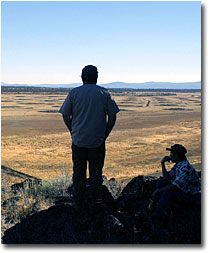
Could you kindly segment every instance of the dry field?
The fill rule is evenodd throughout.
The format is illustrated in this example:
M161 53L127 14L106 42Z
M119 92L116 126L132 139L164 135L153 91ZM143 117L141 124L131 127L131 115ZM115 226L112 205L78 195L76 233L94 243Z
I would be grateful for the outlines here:
M114 177L118 179L130 178L142 174L146 175L161 172L160 161L163 156L169 153L164 149L176 143L180 143L186 146L188 150L188 159L194 165L197 170L201 170L201 93L155 92L131 92L115 93L111 94L121 110L118 115L117 121L113 131L107 141L107 146L106 158L104 168L104 174L109 178ZM57 112L62 104L67 94L63 93L53 94L11 93L3 93L1 97L1 136L1 162L3 166L2 171L3 182L7 182L8 186L13 183L23 181L24 174L43 179L52 179L57 177L66 172L72 174L71 145L71 138L63 122L61 114Z

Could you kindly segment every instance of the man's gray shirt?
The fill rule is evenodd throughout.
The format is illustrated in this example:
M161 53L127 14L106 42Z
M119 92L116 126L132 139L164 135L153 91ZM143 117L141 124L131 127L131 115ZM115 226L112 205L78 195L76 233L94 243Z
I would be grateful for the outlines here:
M72 89L69 93L63 104L60 109L59 112L66 116L72 117L72 129L71 133L72 137L72 143L79 147L92 148L99 147L104 143L105 139L105 134L107 122L106 118L108 114L110 116L117 114L120 111L117 105L110 95L108 91L104 88L94 84L85 84L77 88Z

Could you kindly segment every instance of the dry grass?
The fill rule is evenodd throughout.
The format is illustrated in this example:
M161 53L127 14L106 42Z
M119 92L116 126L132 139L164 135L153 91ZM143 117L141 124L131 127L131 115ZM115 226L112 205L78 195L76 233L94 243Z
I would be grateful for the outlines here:
M48 208L54 204L55 200L59 197L68 196L67 189L72 183L72 179L68 172L61 170L60 173L61 176L55 179L51 180L43 180L41 185L37 184L27 187L27 182L24 186L24 188L14 191L9 186L8 178L6 175L2 175L2 184L3 186L1 190L1 207L2 205L1 214L1 230L2 236L6 230L18 223L22 221L26 217L39 212Z
M201 93L174 93L169 96L159 93L148 93L138 92L136 93L114 93L113 96L122 111L118 115L117 123L107 142L107 149L104 173L109 179L110 177L121 178L132 177L139 174L150 174L160 170L159 162L162 156L166 153L165 148L175 143L181 143L187 147L189 151L188 158L197 169L201 169ZM51 112L59 109L67 95L18 94L10 94L2 94L2 165L27 174L43 179L52 179L58 177L60 169L64 168L72 174L71 147L71 139L59 113ZM12 178L10 175L10 180L14 182L18 181L18 178ZM149 100L151 105L146 106Z

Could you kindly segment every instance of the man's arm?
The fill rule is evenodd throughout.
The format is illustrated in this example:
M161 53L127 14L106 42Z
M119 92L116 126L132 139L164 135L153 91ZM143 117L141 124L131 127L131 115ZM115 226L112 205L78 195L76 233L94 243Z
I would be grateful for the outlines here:
M168 185L160 188L158 188L154 191L152 195L152 198L154 201L158 193L161 193L165 191L172 191L177 189L177 187L175 185L171 184Z
M63 119L65 124L70 132L71 132L72 128L72 118L69 118L71 117L63 114Z
M116 120L116 114L115 114L111 116L108 115L108 119L106 129L105 136L105 138L106 140L112 130L115 124Z
M165 166L165 162L170 162L171 158L169 156L165 156L161 161L162 169L162 174L165 179L170 180L171 178L168 173Z
M172 184L171 184L166 186L165 186L158 189L159 192L169 191L172 190L170 191L175 190L178 188L174 185Z

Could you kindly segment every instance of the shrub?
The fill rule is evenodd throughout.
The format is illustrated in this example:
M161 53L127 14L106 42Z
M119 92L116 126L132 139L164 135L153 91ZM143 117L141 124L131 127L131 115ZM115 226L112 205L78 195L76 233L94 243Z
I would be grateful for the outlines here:
M42 181L41 184L32 183L32 185L30 181L30 186L26 183L23 188L18 190L14 192L11 187L5 186L5 181L2 188L1 201L1 219L2 233L9 228L17 223L21 222L26 217L39 212L42 210L47 209L51 206L54 205L54 201L56 198L68 195L67 192L68 187L72 184L72 178L66 173L55 179ZM3 177L2 181L6 180Z

